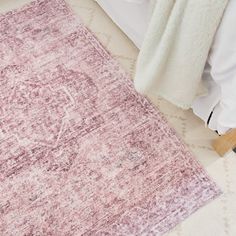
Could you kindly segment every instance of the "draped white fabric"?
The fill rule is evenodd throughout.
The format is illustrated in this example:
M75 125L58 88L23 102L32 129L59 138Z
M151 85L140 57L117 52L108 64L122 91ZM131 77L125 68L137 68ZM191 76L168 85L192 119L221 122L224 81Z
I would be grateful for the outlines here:
M223 19L218 29L208 58L208 62L205 67L202 79L204 85L208 92L207 96L198 97L194 101L192 106L194 113L207 123L212 110L213 112L209 125L210 129L217 130L221 134L227 131L228 129L236 127L236 56L236 30L234 30L236 19L236 0L230 0L224 14ZM102 0L98 0L99 3L115 22L140 49L148 26L148 17L151 0L122 0L118 1Z
M216 130L221 134L225 133L228 129L236 127L236 25L236 0L230 0L219 28L216 35L209 55L208 62L210 68L205 70L203 78L204 82L209 89L209 94L206 96L197 98L193 105L193 111L206 122L212 110L213 114L208 125L211 129Z
M207 59L208 54L216 31L221 19L228 0L172 0L168 1L164 0L157 0L153 12L138 58L134 83L136 90L142 94L153 97L161 96L172 103L184 109L190 108L199 90L201 83L201 78Z
M115 1L107 0L96 0L99 4L106 12L112 19L135 44L139 48L141 47L143 40L144 36L148 26L149 8L149 4L150 0L113 0Z

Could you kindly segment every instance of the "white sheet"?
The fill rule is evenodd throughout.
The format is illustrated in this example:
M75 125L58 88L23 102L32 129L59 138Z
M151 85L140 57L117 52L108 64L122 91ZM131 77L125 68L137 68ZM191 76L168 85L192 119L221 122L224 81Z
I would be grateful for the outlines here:
M236 32L235 28L236 16L236 0L230 0L221 24L215 37L205 70L203 74L203 80L208 90L209 94L204 97L197 98L192 107L195 114L197 115L207 123L210 113L214 111L209 124L210 129L217 130L221 134L225 133L228 129L236 127L236 47ZM140 49L148 24L149 0L121 0L117 1L103 0L96 0L104 9L113 20L126 34L135 44Z
M214 40L211 51L209 55L208 61L210 69L206 70L203 79L209 88L209 95L207 96L196 99L193 105L193 111L206 122L212 110L214 111L209 124L209 128L216 130L221 134L223 134L231 128L236 128L236 30L235 26L236 20L236 0L230 0L221 23Z
M99 4L111 18L122 30L134 43L138 48L140 48L148 25L148 22L149 0L117 0L113 1L109 0L96 0Z

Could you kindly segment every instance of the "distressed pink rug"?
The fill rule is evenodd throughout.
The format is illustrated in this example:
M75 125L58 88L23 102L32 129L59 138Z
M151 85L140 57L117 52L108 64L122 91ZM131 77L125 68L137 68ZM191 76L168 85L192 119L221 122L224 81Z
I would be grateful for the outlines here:
M149 235L162 235L199 208L221 193L158 110L152 106L150 102L136 93L131 82L126 74L92 34L85 28L68 7L63 0L38 0L18 10L12 11L0 16L0 172L0 235L9 236L51 236L108 235L112 236Z

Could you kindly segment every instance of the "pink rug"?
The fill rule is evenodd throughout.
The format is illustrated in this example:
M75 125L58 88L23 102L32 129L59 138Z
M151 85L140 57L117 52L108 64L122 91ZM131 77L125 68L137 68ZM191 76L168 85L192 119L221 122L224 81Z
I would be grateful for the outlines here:
M50 236L108 235L112 236L143 235L162 235L199 208L218 195L220 191L185 146L157 109L152 106L150 102L136 93L131 82L126 74L92 34L81 24L63 0L38 0L20 9L0 16L0 145L0 235L9 236Z

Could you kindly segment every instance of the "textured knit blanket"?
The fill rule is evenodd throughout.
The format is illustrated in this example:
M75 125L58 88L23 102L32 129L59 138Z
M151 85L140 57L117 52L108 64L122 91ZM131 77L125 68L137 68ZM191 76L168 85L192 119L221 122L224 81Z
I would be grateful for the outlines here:
M142 94L154 97L159 95L178 106L188 110L200 88L201 77L207 58L215 33L223 15L224 10L229 0L152 0L152 15L150 21L149 27L142 46L137 63L136 74L134 82L137 90Z

